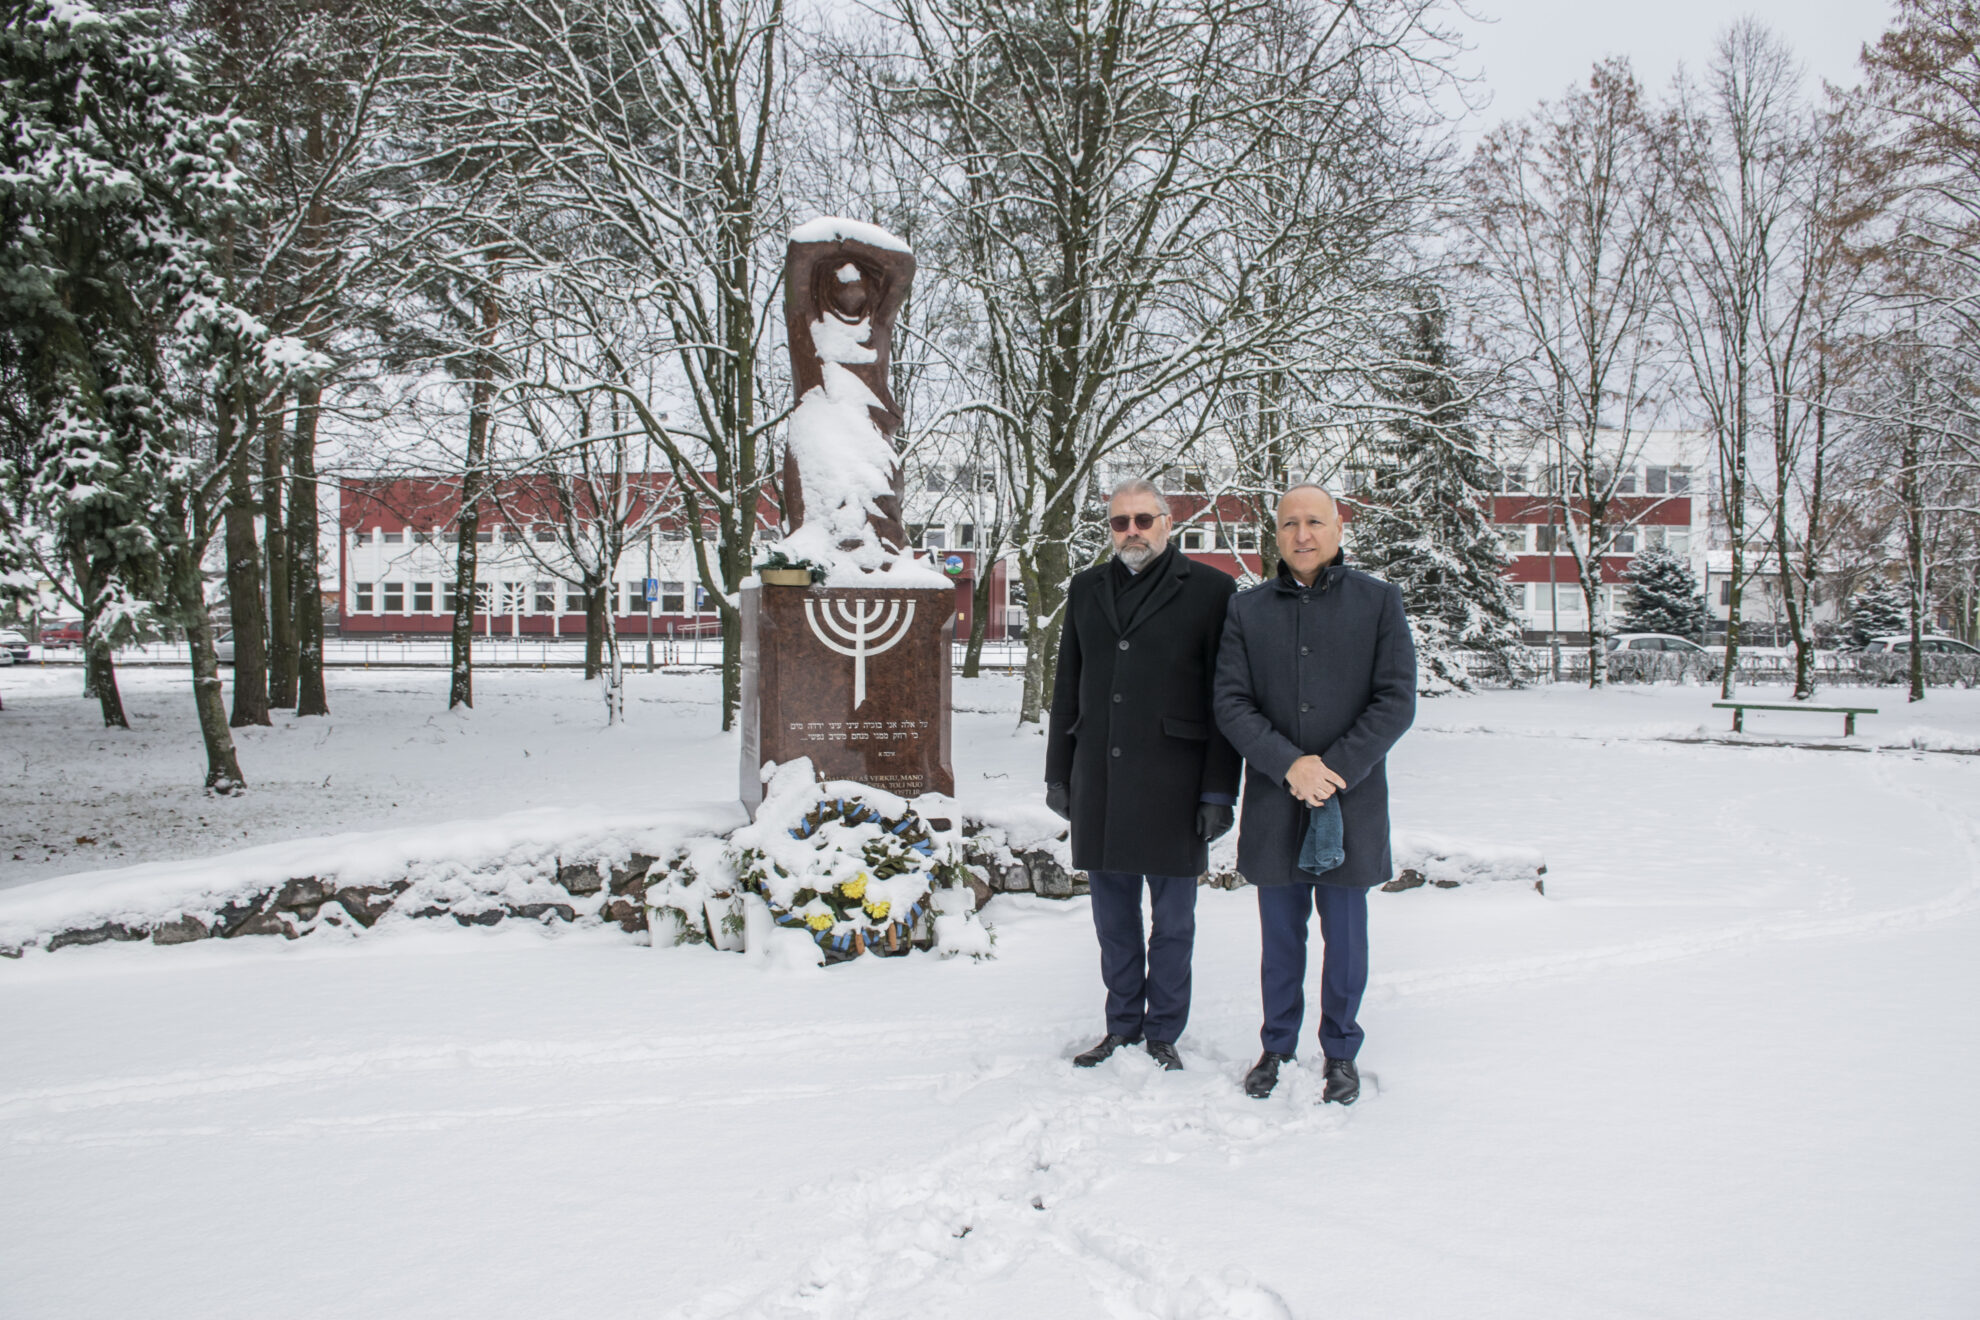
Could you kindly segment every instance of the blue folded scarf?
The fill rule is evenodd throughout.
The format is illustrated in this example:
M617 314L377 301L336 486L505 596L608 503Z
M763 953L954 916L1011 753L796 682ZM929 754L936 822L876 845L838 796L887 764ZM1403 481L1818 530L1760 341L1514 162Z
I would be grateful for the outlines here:
M1343 824L1338 795L1334 794L1320 805L1309 809L1309 823L1298 858L1298 868L1314 875L1323 874L1340 866L1344 860Z

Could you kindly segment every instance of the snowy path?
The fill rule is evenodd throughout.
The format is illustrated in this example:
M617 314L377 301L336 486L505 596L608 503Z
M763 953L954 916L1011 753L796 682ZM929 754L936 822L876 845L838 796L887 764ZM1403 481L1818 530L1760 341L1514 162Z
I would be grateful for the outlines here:
M1099 993L1085 906L999 898L995 963L858 965L805 975L766 973L737 958L514 930L415 932L347 945L106 947L0 967L0 1316L156 1316L1183 1317L1969 1317L1980 1289L1980 1131L1970 1113L1980 1062L1980 758L1675 744L1641 735L1682 718L1660 697L1602 742L1582 715L1552 737L1534 696L1430 709L1396 763L1401 828L1542 848L1550 864L1545 898L1517 887L1377 896L1364 1103L1345 1111L1314 1106L1318 1079L1299 1070L1264 1104L1236 1089L1256 1050L1256 918L1250 894L1203 891L1187 1073L1166 1076L1137 1054L1084 1074L1064 1061L1096 1031ZM985 715L966 752L966 791L1029 793L1034 740Z

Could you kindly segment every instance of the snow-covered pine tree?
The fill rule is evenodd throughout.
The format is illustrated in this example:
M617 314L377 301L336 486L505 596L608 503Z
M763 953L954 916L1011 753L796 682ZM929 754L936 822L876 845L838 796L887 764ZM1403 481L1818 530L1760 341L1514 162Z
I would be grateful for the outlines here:
M1910 634L1910 594L1906 588L1878 575L1857 591L1850 603L1848 618L1849 638L1851 645L1860 647L1876 637L1896 634Z
M1354 564L1399 586L1415 637L1421 691L1471 690L1457 651L1485 652L1509 677L1520 633L1504 572L1507 562L1490 524L1487 499L1491 486L1479 439L1469 420L1469 400L1446 333L1446 314L1439 294L1426 290L1392 350L1396 362L1378 388L1395 413L1364 450L1368 487L1350 499L1349 536Z
M228 299L215 269L213 240L240 203L243 188L228 159L238 133L233 121L203 112L191 60L159 30L155 11L99 12L84 0L35 0L10 6L0 24L0 110L9 130L0 140L0 329L17 345L33 459L23 474L47 520L58 556L80 545L104 571L77 569L87 599L117 618L140 598L160 607L187 631L210 789L231 791L243 782L224 710L201 562L216 531L232 452L198 421L215 396L250 376L259 387L315 365L297 344L271 337L255 317ZM89 644L109 641L93 622Z
M1668 633L1696 641L1702 638L1706 621L1705 603L1700 586L1686 559L1665 547L1651 545L1636 555L1623 574L1630 587L1627 609L1619 624L1618 631Z

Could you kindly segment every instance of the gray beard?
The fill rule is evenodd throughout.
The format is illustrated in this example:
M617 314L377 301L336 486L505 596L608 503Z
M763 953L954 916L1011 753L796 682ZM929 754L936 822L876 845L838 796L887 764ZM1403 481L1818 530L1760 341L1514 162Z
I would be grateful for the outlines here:
M1120 559L1132 570L1138 572L1156 557L1156 552L1152 547L1144 545L1129 545L1119 552Z

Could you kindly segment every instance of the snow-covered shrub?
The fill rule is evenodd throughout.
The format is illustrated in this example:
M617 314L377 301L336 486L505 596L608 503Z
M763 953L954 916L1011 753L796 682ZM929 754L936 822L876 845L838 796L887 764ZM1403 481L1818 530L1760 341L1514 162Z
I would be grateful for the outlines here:
M745 947L744 914L726 840L712 836L690 839L653 866L645 893L651 942L655 947L671 947L683 944L709 944L718 949L739 950Z

